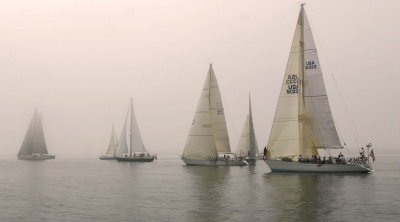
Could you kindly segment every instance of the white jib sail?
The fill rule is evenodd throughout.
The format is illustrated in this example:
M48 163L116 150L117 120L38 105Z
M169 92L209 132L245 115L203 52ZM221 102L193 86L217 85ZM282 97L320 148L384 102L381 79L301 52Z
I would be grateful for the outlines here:
M301 16L300 14L297 23L287 65L284 77L282 84L277 106L268 143L268 147L270 158L285 157L292 157L300 155L300 147L301 145L299 129L299 108L301 104L299 100L300 96L300 86L302 75L302 64L301 53L302 55L301 36L302 32L301 28Z
M146 151L141 135L138 125L133 107L132 98L131 100L131 121L130 140L130 151L131 153L140 152L146 152Z
M29 155L33 153L48 154L47 146L45 140L42 123L42 118L40 114L35 110L34 114L32 118L31 122L24 139L19 152L18 155L19 156Z
M127 134L126 136L127 130L127 121L128 115L127 113L124 123L121 133L121 134L117 148L116 156L121 157L125 154L128 153ZM129 109L128 110L129 112Z
M187 139L182 156L183 158L187 159L202 160L206 160L212 157L216 157L218 153L214 139L213 131L212 126L210 115L210 71L207 75L197 106L190 130Z
M227 127L223 105L221 96L218 84L211 64L210 66L208 75L210 76L209 90L210 92L210 115L212 128L215 142L218 152L231 152Z
M112 130L109 144L106 154L109 155L114 155L116 154L117 144L114 127L112 127Z

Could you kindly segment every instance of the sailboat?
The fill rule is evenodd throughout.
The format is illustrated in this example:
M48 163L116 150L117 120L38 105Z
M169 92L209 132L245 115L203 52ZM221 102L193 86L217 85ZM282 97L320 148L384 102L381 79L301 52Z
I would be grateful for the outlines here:
M118 161L133 162L153 162L157 155L150 155L145 148L138 126L133 108L133 103L131 97L130 106L128 112L126 116L121 134L117 148L116 157L115 157ZM129 144L129 149L128 151L127 134L127 129L128 117L130 113Z
M238 158L231 152L227 128L221 96L215 75L211 64L202 90L202 91L187 139L181 159L188 165L212 165L235 166L240 166L247 165L247 162L243 158Z
M42 117L36 109L35 111L28 129L25 136L24 140L20 148L18 155L18 160L35 160L54 159L55 155L48 154L47 146L44 135L42 123Z
M115 159L116 151L118 144L118 140L115 133L114 127L112 127L112 130L109 145L107 150L105 154L99 156L100 160L113 160Z
M238 143L235 153L238 156L244 157L246 161L250 164L255 164L256 160L256 156L258 153L258 148L257 141L255 135L253 123L252 111L251 106L251 99L249 94L249 113L246 118L245 122L243 126L241 136Z
M266 163L272 171L307 172L369 172L373 170L368 157L352 158L351 161L342 158L337 158L327 157L330 159L323 161L319 155L319 149L324 149L329 151L332 149L342 149L343 147L337 132L331 111L316 48L310 26L304 8L304 4L302 4L298 18L287 66L284 77L272 127L268 143L268 147Z

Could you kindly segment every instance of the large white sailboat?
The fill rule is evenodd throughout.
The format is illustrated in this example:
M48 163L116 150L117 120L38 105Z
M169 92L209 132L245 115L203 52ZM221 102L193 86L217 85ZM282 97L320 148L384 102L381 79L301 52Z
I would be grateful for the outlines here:
M109 143L108 148L105 154L100 155L99 158L101 160L114 160L116 155L116 151L118 144L118 140L113 126L112 129L110 140Z
M244 157L246 161L250 164L255 164L256 160L256 156L258 153L258 147L253 124L253 121L251 105L251 99L249 94L249 113L246 118L245 122L243 126L241 135L239 141L239 142L235 151L236 156Z
M153 162L157 155L150 155L146 149L143 142L133 108L133 103L131 98L129 109L128 107L128 112L126 116L121 134L117 148L116 157L115 157L118 161L133 162ZM127 132L127 125L129 116L130 116L129 141L129 149L128 151Z
M350 161L343 158L339 159L328 157L328 160L321 160L317 149L339 149L343 148L337 132L331 111L315 44L313 38L310 25L307 19L307 17L302 3L299 15L287 65L268 143L267 159L265 161L272 171L311 172L368 172L372 171L372 167L369 161L369 157L354 158Z
M247 162L242 158L236 158L231 152L225 117L221 96L215 75L211 64L209 69L196 110L181 159L188 165L212 165L235 166L240 166L247 165Z
M35 111L28 129L25 136L24 140L20 148L18 155L18 159L23 160L35 160L54 159L56 155L52 155L48 153L47 147L44 135L42 123L42 117L36 109Z

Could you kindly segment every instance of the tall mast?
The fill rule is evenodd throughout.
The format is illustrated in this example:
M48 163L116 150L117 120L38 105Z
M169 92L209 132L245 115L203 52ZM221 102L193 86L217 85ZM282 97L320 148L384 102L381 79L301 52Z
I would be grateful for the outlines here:
M212 68L212 64L210 64L209 71L209 82L208 86L209 96L209 100L208 98L209 102L209 111L211 108L211 76Z
M130 147L129 151L130 157L132 154L132 148L133 144L132 137L133 133L132 130L133 114L133 103L132 98L131 96L130 106L131 104L130 109L131 113L130 126L130 145L129 149Z
M249 94L249 132L250 148L250 156L254 156L256 154L254 153L253 152L253 147L255 146L253 137L254 137L253 133L252 132L253 128L252 113L251 104L251 100L250 91Z
M300 48L300 55L301 71L300 76L301 74L301 84L300 82L301 88L301 97L302 101L301 105L303 105L302 109L303 108L304 109L305 104L304 101L304 82L305 72L304 68L305 63L304 58L304 7L305 3L302 3L301 6L301 29ZM303 114L302 112L300 113Z

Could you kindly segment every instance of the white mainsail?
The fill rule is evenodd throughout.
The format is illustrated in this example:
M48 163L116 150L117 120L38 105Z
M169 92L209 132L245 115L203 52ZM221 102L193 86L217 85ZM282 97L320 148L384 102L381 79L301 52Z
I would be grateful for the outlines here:
M310 121L310 128L314 143L317 148L342 148L341 144L333 119L326 91L321 68L319 61L317 52L310 26L305 12L303 13L304 35L304 56L305 70L304 77L305 75L304 96L304 101L307 112L307 117Z
M252 114L251 103L250 94L249 96L249 113L246 118L245 122L243 126L241 136L235 152L235 154L242 156L247 156L254 157L258 152L258 147L256 139L254 130Z
M116 155L117 143L118 145L117 139L115 133L114 127L112 127L112 130L109 144L108 148L106 152L107 155Z
M294 36L288 61L277 106L268 144L269 154L269 158L290 157L295 157L299 155L307 157L317 153L317 148L332 148L341 146L333 120L328 101L315 45L307 18L303 7L302 6L298 19Z
M131 117L130 136L130 152L131 154L137 152L146 152L146 151L141 135L138 125L135 115L135 111L134 113L132 98L131 100Z
M219 152L230 152L229 140L222 101L219 89L212 65L210 66L196 110L182 156L184 159L203 160L208 159L211 157L216 157Z
M37 110L35 110L35 111L28 129L25 136L24 140L19 151L18 156L21 156L30 155L34 153L43 154L48 154L47 146L45 140L42 123L42 118L40 114L39 114Z

